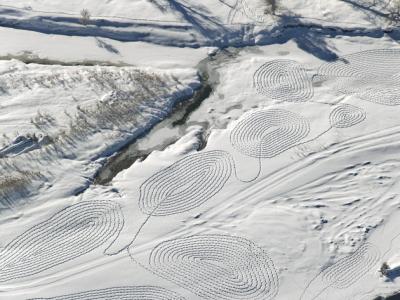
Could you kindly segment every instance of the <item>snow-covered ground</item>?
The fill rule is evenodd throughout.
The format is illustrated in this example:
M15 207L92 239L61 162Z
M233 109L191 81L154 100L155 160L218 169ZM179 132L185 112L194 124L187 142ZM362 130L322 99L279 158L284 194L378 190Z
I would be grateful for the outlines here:
M371 6L365 1L282 1L277 16L263 15L264 3L258 0L150 1L16 1L0 0L0 58L0 227L0 299L335 299L369 299L400 290L399 253L400 246L399 213L400 88L400 53L395 30L388 30L387 8L381 0ZM96 173L120 148L144 134L168 116L177 102L187 100L201 84L200 76L208 66L214 90L185 120L187 127L180 139L161 151L155 151L117 174L108 185L92 184ZM86 26L79 23L79 11L85 7L92 13L92 23ZM208 130L207 146L199 151L203 130ZM385 261L391 268L385 277L379 271ZM166 131L151 138L162 143L167 135ZM230 46L219 50L215 46Z
M30 194L41 199L58 196L75 194L87 186L98 168L102 158L111 154L122 145L142 134L170 113L175 102L190 97L199 84L195 69L179 69L168 71L127 67L96 67L27 65L18 61L12 60L0 64L2 114L0 119L2 140L0 151L2 169L8 173L2 176L5 187L2 191L2 208L14 210ZM53 191L49 194L36 190L39 188ZM35 188L29 188L30 182Z

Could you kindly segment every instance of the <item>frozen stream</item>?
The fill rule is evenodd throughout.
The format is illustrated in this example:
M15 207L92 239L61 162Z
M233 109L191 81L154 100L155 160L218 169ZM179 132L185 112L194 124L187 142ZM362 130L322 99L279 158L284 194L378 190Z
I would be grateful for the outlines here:
M130 167L136 160L144 160L152 151L161 150L174 143L185 134L188 127L195 126L201 126L201 136L199 136L199 150L205 147L210 128L217 126L211 119L205 121L194 118L190 118L193 112L203 105L207 106L207 100L215 90L219 82L219 75L217 70L219 66L234 57L238 51L235 49L228 49L207 58L200 62L198 66L199 73L202 81L202 86L194 95L191 99L182 102L177 105L170 117L166 118L158 124L150 131L126 146L108 159L104 166L100 169L95 178L94 183L102 185L108 184L119 172ZM232 107L236 109L241 107Z

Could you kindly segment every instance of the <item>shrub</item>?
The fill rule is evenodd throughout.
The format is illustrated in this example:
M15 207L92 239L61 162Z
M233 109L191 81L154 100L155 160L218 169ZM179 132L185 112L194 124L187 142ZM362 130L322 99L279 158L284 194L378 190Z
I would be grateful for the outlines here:
M394 0L391 5L389 9L389 17L392 23L399 24L400 22L400 0Z
M383 275L381 276L386 276L388 273L389 269L390 269L388 264L385 262L383 262L382 267L381 265L379 272Z
M268 14L276 15L276 13L278 9L279 4L279 0L264 0L267 6L266 10L265 8L265 13Z
M90 21L91 15L88 9L82 9L80 13L81 17L80 20L81 24L86 25L88 25Z

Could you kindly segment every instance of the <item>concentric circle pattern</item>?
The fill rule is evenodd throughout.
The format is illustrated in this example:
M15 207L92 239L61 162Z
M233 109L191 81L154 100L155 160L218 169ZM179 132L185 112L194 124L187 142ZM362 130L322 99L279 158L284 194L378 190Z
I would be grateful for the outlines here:
M143 213L154 216L165 216L183 212L194 208L202 204L212 197L221 190L231 175L232 171L232 157L225 151L214 150L210 151L202 152L187 156L168 167L160 171L152 176L143 183L140 188L139 207Z
M160 276L171 281L205 299L212 299L225 300L240 299L264 300L274 298L278 291L279 285L278 276L273 263L265 251L250 241L245 239L226 235L197 235L164 242L155 247L150 254L149 263L153 271Z
M363 121L366 117L366 113L361 108L348 104L342 104L334 108L329 117L331 126L338 128L345 128L353 126Z
M253 78L255 86L258 92L269 97L270 98L276 100L292 102L303 102L313 98L313 87L311 78L307 74L305 69L300 64L295 61L289 60L275 60L263 64L255 73Z
M385 79L385 82L380 81L378 82L371 80L366 84L359 88L356 92L357 96L362 99L379 104L390 106L395 106L400 105L400 81L398 76L393 76Z
M248 156L258 158L271 158L285 151L294 146L305 137L309 134L310 128L308 120L298 114L282 109L270 109L255 112L238 122L231 132L230 139L233 147L240 152Z
M353 94L362 99L372 102L385 105L400 105L400 49L379 49L377 50L370 50L352 54L343 57L334 62L325 63L318 69L318 76L333 81L335 89L344 94Z
M330 76L349 77L385 77L392 76L400 72L400 49L378 49L372 50L363 51L343 56L336 61L323 64L319 69L318 74Z
M84 201L68 207L62 210L47 220L31 228L13 240L4 248L0 249L0 282L4 282L30 276L69 261L87 253L103 245L113 237L116 238L119 234L124 224L124 220L119 205L111 201Z
M322 276L323 281L333 288L342 289L346 288L352 285L360 279L378 263L380 258L380 253L376 246L369 243L365 243L360 247L352 254L340 260L336 263L323 271Z
M103 289L99 289L66 295L59 296L47 298L33 298L28 300L184 300L185 298L173 292L166 289L160 287L150 286L125 286L123 287L115 287Z

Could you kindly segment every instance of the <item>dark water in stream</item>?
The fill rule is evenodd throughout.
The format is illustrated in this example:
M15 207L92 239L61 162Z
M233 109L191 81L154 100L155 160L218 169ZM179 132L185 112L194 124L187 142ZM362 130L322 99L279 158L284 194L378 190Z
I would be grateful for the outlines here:
M386 298L382 298L382 297L374 299L375 300L400 300L400 294L397 294Z
M190 126L199 125L203 127L203 133L201 137L201 144L199 150L206 146L208 123L185 123L190 114L200 106L203 100L209 97L213 90L204 73L202 76L202 85L200 89L196 91L193 97L189 100L180 103L175 107L171 116L157 124L151 131L121 149L117 154L110 158L104 166L100 169L95 178L94 183L102 185L108 184L119 172L130 167L136 160L142 161L152 152L156 150L160 151L164 149L168 146L176 142L179 138L185 134L185 130Z
M209 62L216 59L212 57L208 57L199 63L198 68L201 81L201 87L196 91L191 99L178 103L170 116L159 123L148 132L121 149L118 153L109 158L105 165L99 171L96 175L94 180L94 184L106 185L121 171L130 167L136 160L143 160L152 152L156 150L161 151L170 145L174 143L185 134L188 127L198 125L203 129L200 139L199 151L206 146L209 127L210 124L206 122L198 122L194 121L188 122L190 115L199 108L205 99L209 98L218 83L219 78L217 72L209 66Z

